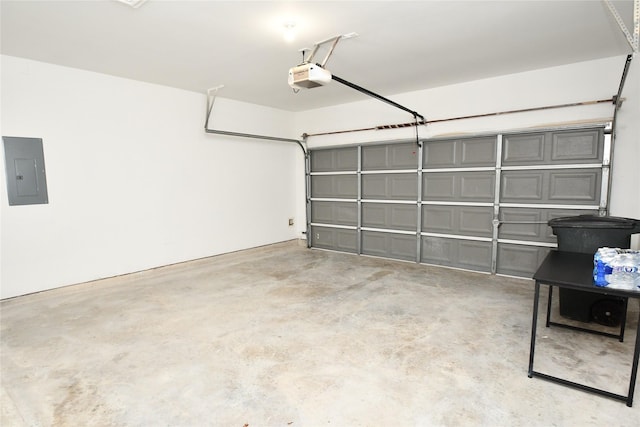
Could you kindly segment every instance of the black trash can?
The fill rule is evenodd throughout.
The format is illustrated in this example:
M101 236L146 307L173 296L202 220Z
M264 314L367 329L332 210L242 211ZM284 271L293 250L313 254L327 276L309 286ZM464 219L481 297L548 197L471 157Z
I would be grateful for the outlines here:
M557 238L558 250L585 253L595 254L600 247L630 248L631 235L640 232L640 220L619 217L588 215L580 215L553 219L548 222ZM603 300L601 296L592 293L567 289L560 289L560 314L564 317L584 322L594 321L609 326L615 326L620 323L625 305L623 298L607 298ZM602 307L606 307L606 311L600 312Z

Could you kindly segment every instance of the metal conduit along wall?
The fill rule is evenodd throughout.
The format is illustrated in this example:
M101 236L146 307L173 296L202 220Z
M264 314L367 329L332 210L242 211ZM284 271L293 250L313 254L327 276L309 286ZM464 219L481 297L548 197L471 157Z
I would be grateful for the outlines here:
M550 219L570 215L607 213L611 140L608 125L551 129L455 138L427 139L419 147L414 141L367 144L310 150L309 180L310 210L308 229L311 247L502 274L529 277L549 250L556 246L556 239L546 222Z

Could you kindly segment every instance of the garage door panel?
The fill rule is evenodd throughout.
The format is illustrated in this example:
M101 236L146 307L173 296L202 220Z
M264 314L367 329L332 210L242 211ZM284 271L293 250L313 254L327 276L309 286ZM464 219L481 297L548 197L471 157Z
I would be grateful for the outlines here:
M491 267L492 247L491 242L469 241L460 240L457 242L458 246L458 254L459 254L456 266L458 267L484 271L489 271Z
M311 196L317 198L357 198L357 179L356 175L316 175L311 177Z
M417 230L417 208L413 205L401 205L373 203L362 203L362 227L379 228L413 231Z
M413 205L392 205L391 210L391 221L390 226L394 229L413 231L417 230L417 213L418 215L417 207Z
M370 146L363 147L362 152L362 166L363 170L378 170L409 169L416 169L418 165L418 146L414 143L408 143L406 144L397 144Z
M423 168L427 169L434 168L465 167L494 166L496 159L497 138L495 136L487 137L455 139L425 142L423 156Z
M338 197L353 198L357 197L357 176L348 176L335 176L333 177L335 184L336 189L335 193Z
M478 172L476 173L461 173L459 177L460 183L460 192L459 197L466 201L483 201L492 202L494 198L495 186L495 176L494 172Z
M503 171L502 176L502 188L501 203L521 203L525 202L532 203L567 204L598 204L600 196L600 186L601 173L600 169L577 169L563 170L550 169L537 171Z
M362 176L362 196L366 199L412 200L417 199L417 174L409 173L403 174L367 174Z
M328 249L346 252L356 252L357 244L357 237L356 230L346 229L336 229L327 227L311 226L311 243L313 247Z
M362 231L362 253L365 254L379 256L388 256L390 249L388 245L387 239L385 235L381 233Z
M311 160L310 164L312 172L352 171L356 171L358 166L357 157L357 147L347 147L349 148L311 150Z
M534 209L520 208L502 208L500 211L500 220L504 222L500 224L498 234L499 238L517 240L529 240L544 241L546 236L543 233L543 225L546 229L546 224L541 224L546 220L543 216L543 211Z
M540 264L551 248L533 246L517 245L500 243L498 246L497 273L522 277L532 277Z
M399 174L397 175L390 175L387 177L390 190L388 197L393 199L416 200L418 195L417 174Z
M353 203L347 203L343 204L336 204L335 213L335 223L345 225L357 225L357 204Z
M501 202L521 202L525 201L534 202L542 202L544 198L543 189L543 172L528 172L504 171L501 177L502 182L501 186L502 190Z
M428 236L422 236L421 246L422 254L421 262L482 271L489 271L491 267L491 256L492 246L491 242L483 242L444 238Z
M605 201L601 199L603 173L604 148L609 147L603 125L590 128L535 130L519 133L425 140L421 149L413 142L362 145L358 147L319 149L311 157L311 222L317 226L334 224L309 237L313 245L342 250L399 259L419 259L424 263L487 271L494 265L499 273L530 277L556 239L547 223L551 218L584 214L598 214ZM495 243L493 219L496 214L499 221Z
M418 158L419 152L417 144L413 142L405 145L397 144L389 146L388 152L390 152L388 156L389 160L386 166L389 169L417 169L418 165Z
M528 134L508 135L503 136L504 145L502 166L527 165L554 164L597 163L602 161L604 148L602 143L604 130L600 129L564 130Z
M446 140L442 141L428 141L423 144L423 168L435 168L452 167L456 166L456 146L457 148L456 140Z
M383 199L386 198L387 192L387 181L385 175L363 175L362 178L362 194L363 198Z
M333 187L334 183L332 177L324 176L311 176L311 197L328 197L333 196Z
M494 166L496 161L496 156L497 138L494 136L487 138L482 138L464 139L460 141L461 148L460 152L461 156L459 164L463 167Z
M427 205L422 205L422 231L440 233L450 233L454 228L457 221L457 211L455 206Z
M313 201L311 205L311 222L318 223L345 225L357 225L357 204L354 202L335 202Z
M388 218L387 205L379 204L368 203L364 203L362 206L362 226L376 228L387 228L389 223L392 221Z
M433 205L423 205L422 210L422 231L434 233L453 234L465 235L483 237L491 237L492 233L493 208L489 207L459 206Z
M416 257L416 237L412 235L407 235L367 231L362 231L362 253L369 255L408 260L415 261Z
M538 134L515 135L507 135L503 137L503 154L502 165L517 165L536 163L540 163L544 160L545 142L545 137L544 133L536 133Z
M570 163L575 161L579 162L592 161L600 161L602 158L602 143L600 145L601 131L597 130L591 130L587 131L567 132L556 133L552 135L551 161L556 162Z
M335 236L332 229L323 228L311 226L312 236L312 245L315 247L321 247L333 249L337 246L334 244Z
M334 150L319 150L311 152L311 171L328 171L335 170L336 166L334 163Z
M600 171L595 169L588 170L556 171L549 171L549 200L554 202L573 203L581 203L598 204L600 192Z
M418 227L418 211L416 207L412 205L390 205L390 212L391 220L389 226L392 228L399 230L416 231Z
M337 249L348 252L357 252L357 235L356 230L351 230L337 229L334 230L336 237L336 241Z
M460 212L459 217L459 234L476 236L491 237L493 230L492 219L493 221L493 209L490 207L471 207L462 206L458 207Z
M500 215L499 239L519 240L552 243L556 243L556 236L552 234L552 229L547 224L550 219L567 216L572 216L586 214L595 215L599 214L597 210L571 209L543 209L521 208L501 208Z
M456 259L456 240L443 238L427 236L422 236L421 245L421 253L422 257L421 262L435 264L450 266L454 264Z
M466 202L493 202L495 189L495 173L492 171L484 172L445 172L423 173L423 200L428 201L451 201L462 200Z
M423 173L423 200L454 200L456 195L456 176L452 173Z
M362 147L362 170L381 169L385 169L387 162L387 150L385 146L374 146L370 147Z
M391 248L390 255L391 257L405 260L416 261L417 242L415 234L414 236L407 235L391 235L389 239Z

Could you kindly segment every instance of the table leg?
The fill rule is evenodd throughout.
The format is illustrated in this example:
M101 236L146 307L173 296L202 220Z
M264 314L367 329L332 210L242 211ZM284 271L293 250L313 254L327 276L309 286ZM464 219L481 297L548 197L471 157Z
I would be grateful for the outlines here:
M628 298L626 297L624 298L623 299L623 313L621 321L620 337L618 341L623 342L624 338L624 334L626 325L626 321L628 305Z
M550 319L552 302L553 286L549 285L548 288L549 288L548 299L547 312L546 323L546 327L550 327Z
M540 283L536 280L535 287L535 291L533 308L532 325L531 339L530 352L528 373L528 377L532 378L533 374L533 370L534 358L536 335L537 325L538 309L539 301ZM640 327L637 329L640 330Z
M636 339L634 349L634 353L632 367L630 383L629 390L626 403L628 407L631 407L633 403L634 391L636 382L637 372L639 362L640 352L640 314L639 312L638 320L638 324L636 330Z

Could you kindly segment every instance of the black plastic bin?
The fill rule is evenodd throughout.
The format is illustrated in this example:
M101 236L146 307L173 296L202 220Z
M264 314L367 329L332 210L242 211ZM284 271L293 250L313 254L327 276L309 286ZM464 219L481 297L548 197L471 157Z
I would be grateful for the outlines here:
M557 238L558 250L594 254L600 247L630 248L631 235L640 232L640 220L619 217L588 215L580 215L553 219L548 222ZM605 299L592 293L567 289L560 289L560 314L564 317L584 322L594 321L610 326L617 326L624 314L624 299L611 297Z

